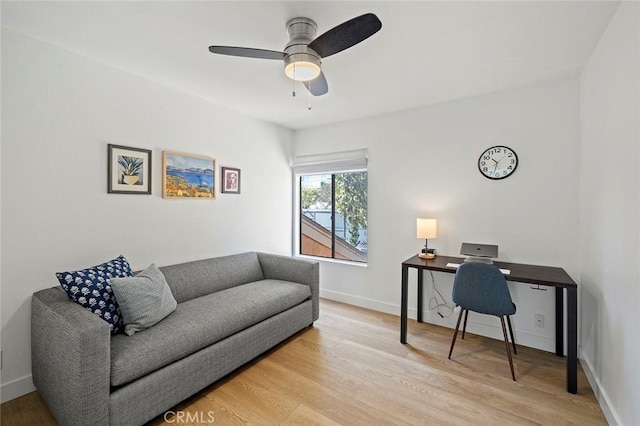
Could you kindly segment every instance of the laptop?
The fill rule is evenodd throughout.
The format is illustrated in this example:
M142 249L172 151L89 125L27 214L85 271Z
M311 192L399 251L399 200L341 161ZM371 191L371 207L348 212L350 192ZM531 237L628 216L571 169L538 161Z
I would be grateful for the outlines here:
M476 261L488 263L492 263L491 258L498 258L498 245L492 245L472 243L462 243L460 251L460 254L467 256L464 262L471 262Z

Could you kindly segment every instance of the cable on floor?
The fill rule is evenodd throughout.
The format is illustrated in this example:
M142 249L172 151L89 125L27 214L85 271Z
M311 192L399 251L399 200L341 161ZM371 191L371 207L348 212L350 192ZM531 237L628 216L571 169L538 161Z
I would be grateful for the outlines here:
M453 314L454 308L448 305L446 300L437 288L435 282L434 276L432 271L429 271L431 278L433 292L433 296L429 300L429 310L436 310L437 314L442 318L449 318ZM445 313L443 314L440 309L443 309Z

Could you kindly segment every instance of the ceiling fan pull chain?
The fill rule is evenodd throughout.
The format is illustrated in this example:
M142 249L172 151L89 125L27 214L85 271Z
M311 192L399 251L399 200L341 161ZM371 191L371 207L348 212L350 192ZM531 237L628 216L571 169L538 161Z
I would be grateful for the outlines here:
M294 79L292 79L293 85L292 97L295 98L296 94L295 89L295 82L296 84L295 75L295 62L293 65L293 71Z
M308 103L308 110L311 110L311 88L312 82L310 81L308 82L309 86L309 90L307 91Z

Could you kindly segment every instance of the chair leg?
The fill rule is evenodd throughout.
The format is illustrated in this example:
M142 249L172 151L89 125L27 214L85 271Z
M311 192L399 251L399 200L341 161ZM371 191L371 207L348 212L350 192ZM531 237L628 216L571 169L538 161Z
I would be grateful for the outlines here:
M452 341L448 358L449 360L451 357L452 353L457 336L459 328L463 313L464 313L465 309L461 309L456 325L456 328L453 337Z
M510 321L510 316L506 315L507 320L507 324L513 347L513 351L517 356L517 352L516 345L513 332L513 328Z
M465 310L465 313L463 325L462 339L464 339L466 329L467 321L469 310L467 310L469 309Z
M505 346L507 353L511 371L513 381L516 381L515 375L512 358L508 340L507 333L505 326L504 316L500 316L502 327L505 344Z

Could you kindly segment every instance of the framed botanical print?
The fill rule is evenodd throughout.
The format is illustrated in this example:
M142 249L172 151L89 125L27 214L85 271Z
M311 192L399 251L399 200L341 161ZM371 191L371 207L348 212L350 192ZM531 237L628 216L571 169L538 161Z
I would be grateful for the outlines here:
M222 185L222 193L240 194L241 174L241 170L237 168L222 167L221 173Z
M182 198L215 199L215 159L211 157L198 155L179 153L167 151L163 151L163 198Z
M151 194L151 176L152 154L151 150L108 144L108 193L133 194Z

